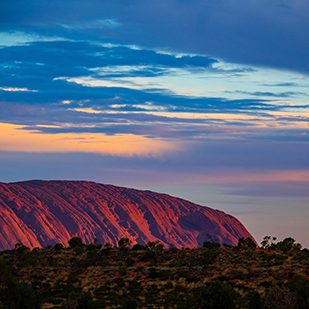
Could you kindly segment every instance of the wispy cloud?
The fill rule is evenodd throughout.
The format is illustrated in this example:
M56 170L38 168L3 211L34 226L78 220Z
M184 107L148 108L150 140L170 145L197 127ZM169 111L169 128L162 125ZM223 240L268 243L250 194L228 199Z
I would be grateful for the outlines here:
M66 37L66 39L60 36L56 35L52 35L50 36L42 34L25 32L21 31L0 31L0 47L4 47L17 46L23 45L30 44L34 42L42 42L61 41L68 40Z
M229 92L229 91L226 93L236 93L253 96L254 97L261 97L266 98L270 97L279 98L287 98L300 96L306 95L309 99L309 95L303 92L295 91L276 92L264 91L255 91L251 92L247 91L239 91Z
M61 26L67 29L73 29L77 30L84 29L100 29L104 28L111 29L117 28L122 26L122 25L117 19L111 18L105 18L107 19L102 19L92 20L84 22L73 23L69 24L61 24Z
M19 87L0 87L0 90L10 92L38 92L38 90L29 89L25 87L17 88Z

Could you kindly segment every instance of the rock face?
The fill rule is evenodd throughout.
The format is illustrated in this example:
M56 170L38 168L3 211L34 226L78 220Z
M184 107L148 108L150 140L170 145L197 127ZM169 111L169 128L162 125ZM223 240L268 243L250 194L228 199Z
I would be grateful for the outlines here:
M243 225L235 218L220 211L194 204L188 201L163 194L89 182L79 181L29 181L17 183L0 183L0 250L13 248L18 241L32 248L62 243L66 246L69 239L74 236L81 237L87 244L96 239L103 243L110 243L115 244L121 237L127 237L134 243L138 242L144 244L150 241L158 240L167 246L182 247L193 247L200 246L206 240L211 240L233 245L242 237L252 237Z

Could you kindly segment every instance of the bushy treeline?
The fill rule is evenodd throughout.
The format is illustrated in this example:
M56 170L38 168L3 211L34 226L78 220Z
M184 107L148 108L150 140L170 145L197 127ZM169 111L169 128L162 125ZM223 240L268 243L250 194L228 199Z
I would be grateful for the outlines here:
M240 239L237 246L221 245L217 243L206 241L202 248L190 249L165 248L160 242L150 242L146 245L138 244L132 245L128 238L121 238L117 245L100 244L96 240L86 246L78 236L70 239L67 245L59 244L42 249L36 248L32 250L21 244L17 244L14 250L5 251L0 254L0 309L39 308L43 307L68 309L89 308L211 308L288 309L309 309L309 250L303 248L290 237L278 242L274 237L266 236L259 247L251 238Z

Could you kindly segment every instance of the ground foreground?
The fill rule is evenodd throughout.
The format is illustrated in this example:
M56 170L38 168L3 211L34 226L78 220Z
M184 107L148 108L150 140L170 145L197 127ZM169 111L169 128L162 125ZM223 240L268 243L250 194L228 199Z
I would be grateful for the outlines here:
M0 254L0 308L220 308L290 308L309 308L309 250L302 249L289 238L285 243L281 242L277 245L271 244L266 240L261 248L256 248L252 242L241 241L237 247L219 246L206 242L203 248L191 249L165 249L158 243L150 243L146 246L135 245L131 248L128 239L121 239L118 247L94 243L86 246L77 238L72 238L69 248L65 248L60 244L50 248L30 250L19 243L14 250L5 251Z

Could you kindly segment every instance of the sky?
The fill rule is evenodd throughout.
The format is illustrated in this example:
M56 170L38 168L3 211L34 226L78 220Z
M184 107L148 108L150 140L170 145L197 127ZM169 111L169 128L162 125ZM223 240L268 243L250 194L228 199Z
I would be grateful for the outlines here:
M0 182L10 182L32 179L82 179L168 193L230 213L240 219L259 243L266 234L281 238L291 236L309 248L309 36L309 2L305 0L155 0L151 2L139 0L101 0L83 1L12 0L0 2Z

